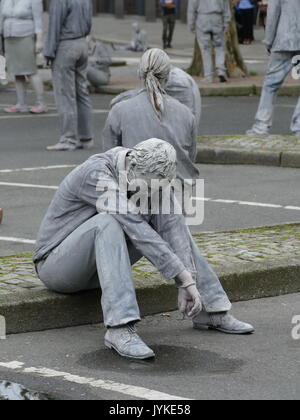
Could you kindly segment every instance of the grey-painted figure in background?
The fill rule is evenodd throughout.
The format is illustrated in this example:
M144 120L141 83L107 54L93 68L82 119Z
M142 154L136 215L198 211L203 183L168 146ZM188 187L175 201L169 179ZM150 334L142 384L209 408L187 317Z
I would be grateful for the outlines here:
M154 357L154 353L138 336L135 325L141 318L133 283L131 266L143 256L150 260L167 280L175 279L179 292L179 309L191 318L195 329L213 328L219 331L238 334L254 332L253 326L238 321L228 314L231 305L217 277L200 253L190 234L183 215L173 212L153 214L141 212L132 201L128 200L129 184L136 179L142 179L146 182L145 197L153 193L149 180L156 179L172 181L176 175L176 152L170 144L157 139L152 139L136 145L134 150L120 147L92 157L69 174L58 189L43 221L38 235L34 259L39 277L48 288L59 293L73 293L102 287L102 307L106 329L105 346L115 349L122 356L140 359ZM121 187L121 179L125 180L125 192ZM176 204L175 198L172 194L169 199Z
M20 1L10 0L3 0L0 4L0 55L5 54L6 59L7 73L14 78L15 82L17 97L17 104L3 109L8 113L19 113L30 112L34 114L41 114L47 112L47 108L44 99L44 88L42 80L38 72L37 63L37 55L40 54L43 48L43 7L42 0L24 0ZM26 82L28 79L31 83L36 96L36 106L29 108L26 101Z
M200 135L200 124L202 112L202 101L200 92L199 87L192 77L180 68L172 66L168 80L168 81L165 87L165 90L168 95L176 99L190 109L195 117L196 122L197 134ZM118 103L127 100L136 96L141 93L142 89L136 89L122 93L112 100L111 104L111 108Z
M230 5L228 0L189 0L188 9L188 23L192 32L196 32L197 37L202 54L205 76L204 81L209 83L213 82L214 75L214 71L212 53L212 47L214 47L216 60L216 67L217 73L221 82L226 82L227 78L225 63L225 34L231 19L231 14Z
M92 120L92 108L91 101L89 96L87 78L88 56L88 46L86 38L91 32L92 22L92 4L91 0L51 0L49 14L49 28L47 40L44 53L48 63L52 64L52 75L56 102L61 121L61 137L59 142L53 146L48 146L48 150L58 151L73 150L93 147Z
M152 137L161 138L173 145L176 149L178 160L178 176L182 179L195 179L199 177L199 171L195 163L197 152L197 131L195 118L188 108L166 94L165 87L168 80L171 68L170 59L164 51L157 49L147 50L141 60L140 67L140 77L146 87L134 97L116 104L110 111L103 132L103 151L119 146L132 148L141 141Z
M110 67L112 63L112 60L108 51L108 50L104 44L92 37L88 38L89 47L89 51L88 68L87 75L88 81L90 85L96 88L100 86L108 85L110 81L111 77Z
M271 53L268 69L260 101L253 128L246 133L250 135L254 134L263 135L268 134L273 122L273 113L278 91L282 85L285 79L295 66L295 74L300 80L300 71L296 69L296 65L300 63L300 0L270 0L268 4L268 12L265 43L268 51ZM300 137L300 97L292 119L291 127L291 131L296 135Z
M117 46L114 44L112 44L113 49L119 51L127 51L140 52L144 52L149 48L147 32L141 28L139 23L137 22L136 22L132 24L133 32L133 37L131 42L127 45Z

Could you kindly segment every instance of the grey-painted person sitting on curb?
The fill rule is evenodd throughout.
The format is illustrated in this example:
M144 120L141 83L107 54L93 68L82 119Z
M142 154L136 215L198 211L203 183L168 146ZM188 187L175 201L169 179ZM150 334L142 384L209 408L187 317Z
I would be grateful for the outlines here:
M273 118L274 108L278 92L286 77L293 71L295 77L300 81L300 71L299 67L300 61L300 0L270 0L268 3L268 10L265 42L268 52L271 54L268 69L263 88L259 106L255 119L255 123L251 130L246 133L249 135L268 135L273 123ZM291 130L293 134L300 137L300 97L292 119Z
M102 86L108 85L110 81L111 77L110 67L112 63L112 60L108 51L105 45L91 36L88 37L89 51L87 77L89 85L95 88Z
M133 32L133 37L131 42L127 45L116 46L115 44L112 44L112 48L116 51L127 51L140 52L144 52L149 48L147 32L141 28L139 23L137 22L136 22L132 24Z
M197 134L200 135L200 124L202 112L202 100L200 91L199 87L193 78L183 70L177 67L172 66L170 71L168 80L165 86L165 90L166 94L178 100L182 104L188 107L194 115L196 122ZM136 96L140 94L142 90L140 89L136 89L127 91L119 95L113 99L110 105L111 108L120 102L127 100Z
M61 122L61 136L59 142L53 146L48 146L47 151L72 151L78 149L89 149L94 145L92 115L92 104L89 96L87 78L88 56L88 46L86 38L91 33L92 23L92 0L51 0L49 12L49 30L44 52L45 57L48 63L52 68L52 76L56 103Z
M175 279L178 290L178 301L181 312L190 318L195 329L211 328L225 333L236 334L253 333L253 326L238 321L228 314L231 305L217 277L203 257L192 238L183 215L176 211L178 204L172 193L168 194L168 199L171 204L168 211L164 211L164 207L159 205L154 213L151 199L157 191L153 186L152 180L158 180L164 183L163 191L176 176L177 157L175 149L169 143L156 139L151 139L137 145L132 149L117 147L103 154L93 156L70 173L59 187L43 221L38 235L34 259L39 277L48 288L59 293L74 293L101 287L104 322L106 328L105 345L115 350L122 356L137 359L145 359L155 357L154 353L140 338L136 329L136 324L141 318L133 282L131 266L144 256L159 270L163 277L169 280ZM132 192L137 190L135 186L138 180L143 182L142 194L137 201Z
M139 72L144 88L134 97L116 104L109 113L102 135L103 152L118 146L133 148L141 141L151 138L161 138L173 145L177 153L178 163L178 178L183 179L199 179L199 171L195 163L197 152L197 130L195 117L187 107L166 94L165 87L168 81L171 69L171 63L169 57L162 49L149 49L143 56L140 63Z
M212 83L214 79L214 72L212 52L213 47L215 51L216 63L216 69L220 82L227 82L227 74L225 64L225 34L228 29L229 24L231 20L231 15L230 4L228 0L189 0L188 9L188 23L192 32L196 32L197 39L201 50L204 68L204 77L203 81L207 83Z

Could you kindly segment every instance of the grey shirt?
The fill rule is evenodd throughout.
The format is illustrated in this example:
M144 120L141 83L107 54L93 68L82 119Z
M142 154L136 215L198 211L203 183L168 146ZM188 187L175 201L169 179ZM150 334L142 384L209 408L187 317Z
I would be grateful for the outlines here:
M231 21L231 14L230 5L228 0L189 0L188 7L188 23L190 27L194 30L195 29L198 18L205 15L207 20L209 19L209 15L216 14L220 15L222 18L224 27Z
M48 36L46 42L44 53L45 56L51 58L55 58L59 43L62 41L86 37L90 34L92 26L92 20L93 12L91 0L51 0L49 14L49 23Z
M194 115L196 123L197 134L200 135L200 125L202 110L202 101L199 87L192 77L183 70L177 67L172 67L167 84L166 83L165 89L166 93L170 96L176 99L181 103L188 107ZM136 96L143 90L141 89L134 89L122 93L116 97L112 100L110 105L112 109L117 103L122 101L127 100Z
M0 7L0 34L4 36L4 38L17 37L25 37L43 32L43 7L42 0L2 0Z
M75 230L98 212L111 214L119 223L136 248L143 255L152 262L166 279L173 279L185 269L195 272L190 243L190 238L183 215L173 214L167 215L170 221L163 226L160 235L151 227L151 215L133 214L129 205L129 214L120 214L111 207L108 213L106 205L102 210L99 198L103 193L97 187L100 181L109 187L104 194L118 194L120 171L125 171L125 159L129 149L116 148L106 153L93 156L80 166L71 172L61 184L52 201L44 219L38 234L34 258L35 264L45 258ZM119 200L128 200L124 196L119 195Z
M265 43L273 52L296 51L300 51L300 0L270 0L268 3L268 14L266 32Z
M197 131L195 118L191 112L187 107L168 95L164 95L164 113L161 121L154 111L146 90L141 90L135 97L119 103L114 106L110 112L105 125L102 138L104 151L111 149L118 146L133 148L140 142L152 138L157 138L167 141L175 147L177 153L178 163L178 177L182 180L188 179L193 180L199 178L199 171L195 163L197 152Z

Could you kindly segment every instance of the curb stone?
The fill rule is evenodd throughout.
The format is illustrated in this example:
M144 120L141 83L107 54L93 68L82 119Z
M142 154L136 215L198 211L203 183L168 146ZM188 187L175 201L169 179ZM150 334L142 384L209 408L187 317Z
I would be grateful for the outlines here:
M40 291L31 291L12 293L0 296L0 314L6 318L7 334L13 334L91 324L102 322L102 316L100 316L100 292L96 291L86 292L74 295L63 295L54 293L45 289ZM292 259L244 264L239 267L235 266L217 266L215 269L226 291L233 302L290 294L300 292L300 259ZM142 316L177 310L177 295L174 283L158 279L138 279L137 294Z

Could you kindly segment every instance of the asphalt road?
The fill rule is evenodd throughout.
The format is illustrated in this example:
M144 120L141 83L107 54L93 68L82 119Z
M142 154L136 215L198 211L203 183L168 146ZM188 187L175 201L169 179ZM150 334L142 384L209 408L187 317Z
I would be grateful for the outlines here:
M292 324L293 318L300 314L299 294L285 296L235 304L233 312L236 316L253 324L257 330L253 336L231 336L213 332L202 332L193 330L189 321L181 321L178 313L148 317L140 323L139 331L144 340L153 348L157 355L156 361L139 363L120 358L117 354L105 348L103 343L104 331L103 326L89 326L10 336L5 340L0 342L1 349L0 362L0 379L19 383L30 389L46 393L57 399L107 399L111 400L149 398L157 396L156 392L168 394L169 398L179 397L183 398L212 400L219 399L267 399L300 400L299 363L300 340L293 339L292 332L294 328L294 338L299 337L299 326ZM141 391L133 387L143 387Z
M8 116L0 111L0 206L4 209L5 217L0 229L0 237L24 239L32 242L24 243L0 240L0 256L22 251L31 251L41 221L55 191L52 187L57 187L73 166L81 163L92 153L101 152L100 139L111 97L94 95L96 146L93 152L80 151L63 153L47 152L45 147L56 142L59 136L59 123L54 104L53 93L47 93L47 101L50 105L50 113L45 116L36 116L26 115ZM265 167L200 165L201 174L205 181L205 196L214 200L228 200L245 201L251 203L229 203L210 201L205 203L205 219L201 226L193 227L194 232L229 230L249 227L271 225L299 221L300 211L268 207L269 204L300 207L299 186L299 169ZM202 134L242 134L251 124L258 101L258 97L240 98L204 98ZM290 119L295 102L294 98L279 98L279 105L276 111L274 132L287 133ZM0 107L14 102L14 93L0 91ZM18 169L48 167L44 169L26 171ZM38 188L24 186L24 184L39 186ZM52 169L48 166L60 166ZM28 97L32 103L31 93Z

